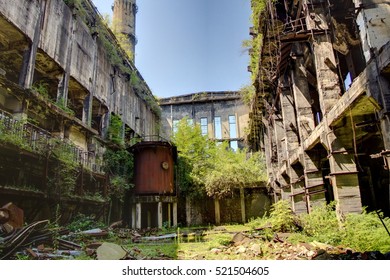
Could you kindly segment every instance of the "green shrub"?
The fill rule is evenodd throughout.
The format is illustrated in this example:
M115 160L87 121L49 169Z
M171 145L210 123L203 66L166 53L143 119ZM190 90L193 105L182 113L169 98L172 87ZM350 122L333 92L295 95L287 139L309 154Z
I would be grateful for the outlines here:
M71 222L67 227L71 232L78 232L87 230L95 228L100 228L104 227L104 223L97 221L96 220L94 216L88 216L80 213L75 216Z
M270 226L273 232L292 232L297 230L296 221L297 219L294 215L290 206L289 202L285 200L281 200L271 206L270 214L269 217L263 216L265 217L255 219L249 222L249 226L254 229L257 228L266 227Z
M314 207L310 214L301 214L300 217L302 224L304 233L308 236L313 238L313 240L329 244L339 244L341 241L341 235L340 231L339 224L336 213L334 210L334 203L328 205L319 207Z
M342 243L358 251L380 251L384 253L390 252L390 237L386 231L377 214L378 213L372 212L368 213L365 211L361 214L347 214L345 222L343 226L343 236ZM381 216L388 229L390 229L390 220L388 217L384 218L382 213L380 213Z

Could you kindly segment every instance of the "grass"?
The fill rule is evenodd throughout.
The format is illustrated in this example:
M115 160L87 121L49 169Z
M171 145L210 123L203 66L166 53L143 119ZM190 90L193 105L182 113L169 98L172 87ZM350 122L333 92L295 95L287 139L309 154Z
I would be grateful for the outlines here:
M378 251L384 254L390 252L390 238L378 217L377 213L347 214L344 221L341 225L335 213L333 205L314 208L311 214L295 215L284 201L274 204L268 216L255 219L246 224L185 228L165 228L152 235L163 235L176 232L180 234L179 238L164 240L134 243L128 238L121 238L113 232L105 240L122 246L128 251L130 256L140 260L149 259L168 260L172 259L187 260L245 260L300 259L309 259L304 251L327 248L331 254L344 254L346 247L355 252ZM90 217L78 217L73 224L74 230L92 226ZM251 237L242 239L241 244L233 244L233 236L239 232ZM385 224L390 228L390 219L382 217ZM282 238L285 242L274 241L276 235ZM85 254L77 259L90 259ZM305 244L314 249L305 249Z

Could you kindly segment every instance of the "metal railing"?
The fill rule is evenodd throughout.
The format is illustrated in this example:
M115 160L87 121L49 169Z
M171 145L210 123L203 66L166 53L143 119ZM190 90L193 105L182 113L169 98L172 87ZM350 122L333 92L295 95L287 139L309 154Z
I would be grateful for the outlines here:
M98 155L93 152L86 151L83 149L73 144L70 140L53 137L51 133L25 120L17 120L8 112L0 110L0 142L6 142L18 145L27 150L43 154L55 150L68 153L73 161L80 164L90 170L97 173L103 173L102 155Z

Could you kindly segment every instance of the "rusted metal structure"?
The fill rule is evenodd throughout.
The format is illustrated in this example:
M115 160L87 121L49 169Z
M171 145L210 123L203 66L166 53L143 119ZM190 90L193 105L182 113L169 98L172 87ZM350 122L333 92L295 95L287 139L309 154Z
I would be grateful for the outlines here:
M132 149L134 156L135 164L134 181L135 185L134 192L137 195L145 195L149 194L162 195L171 195L175 193L174 182L174 159L176 152L173 146L169 142L155 141L149 142L141 142L133 146Z
M128 198L129 203L124 212L125 214L124 220L127 221L132 228L146 228L155 227L162 228L163 225L170 226L177 226L177 200L174 176L175 164L177 156L176 148L166 141L159 137L145 137L145 141L138 143L131 147L131 150L134 155L134 161L135 165L134 174L134 188L131 192Z

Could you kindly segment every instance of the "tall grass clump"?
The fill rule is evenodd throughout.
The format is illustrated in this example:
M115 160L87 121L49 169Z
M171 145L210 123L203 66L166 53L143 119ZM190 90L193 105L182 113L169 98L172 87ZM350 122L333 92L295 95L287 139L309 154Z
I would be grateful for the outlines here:
M390 237L379 218L377 213L373 212L367 212L364 210L362 214L350 214L346 215L346 219L343 228L343 232L342 243L358 251L380 251L384 253L390 252ZM384 217L382 213L378 213L389 230L390 228L390 218Z
M297 218L294 214L290 206L289 202L285 200L281 200L271 206L270 212L268 217L266 216L259 218L253 220L249 222L249 225L252 229L264 227L270 227L273 232L293 232L298 229L297 224L298 223Z
M336 245L340 244L341 240L341 235L339 224L336 213L334 209L336 203L330 203L332 204L316 207L313 208L310 214L301 214L300 219L302 223L303 231L302 233L308 237L309 237L309 240L313 240L324 243Z

